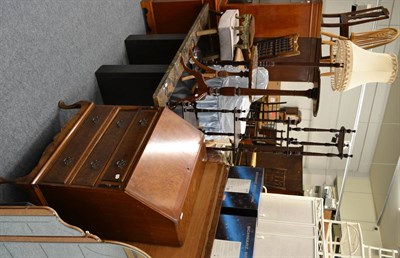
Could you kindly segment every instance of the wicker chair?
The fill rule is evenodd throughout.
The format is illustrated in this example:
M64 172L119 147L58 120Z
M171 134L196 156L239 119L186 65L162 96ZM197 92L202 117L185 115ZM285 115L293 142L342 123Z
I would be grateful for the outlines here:
M329 37L331 41L335 39L349 39L355 44L365 49L370 49L381 46L385 45L392 42L398 38L400 34L400 29L389 27L391 28L384 28L372 31L365 32L351 33L350 38L345 37L326 32L321 32L321 36L322 35Z
M400 35L400 30L396 28L388 28L384 28L372 31L355 33L351 33L350 38L349 38L331 33L327 32L321 32L321 35L329 37L329 40L323 40L321 44L326 44L330 46L330 57L322 57L322 62L327 62L334 63L334 57L333 50L335 43L334 41L338 39L345 40L349 40L358 46L364 49L370 49L385 45L390 43L397 39Z

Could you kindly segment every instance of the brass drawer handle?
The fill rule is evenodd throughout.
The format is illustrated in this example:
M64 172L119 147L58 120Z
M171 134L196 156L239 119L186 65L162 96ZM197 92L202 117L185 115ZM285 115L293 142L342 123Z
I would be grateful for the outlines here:
M124 126L125 122L122 118L120 121L119 119L116 123L117 127L121 128L122 127Z
M145 118L143 118L139 120L138 124L141 126L146 126L148 122L149 121Z
M68 166L72 164L73 160L73 158L69 156L63 159L63 161L64 165Z
M93 124L97 124L100 120L99 116L97 115L92 118L92 122Z
M126 160L122 159L120 161L119 159L116 163L117 167L120 169L122 169L126 164Z
M97 160L94 160L90 162L90 165L92 169L98 169L100 164L101 163Z

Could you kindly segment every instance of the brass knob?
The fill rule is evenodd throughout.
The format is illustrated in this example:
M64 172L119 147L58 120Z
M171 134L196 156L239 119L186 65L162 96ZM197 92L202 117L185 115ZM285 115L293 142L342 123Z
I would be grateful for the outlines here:
M73 160L73 158L69 156L63 159L63 161L64 165L68 166L72 164Z
M92 169L98 169L100 164L101 163L97 160L94 160L90 162L90 165Z
M99 116L97 115L92 118L92 122L93 124L97 124L100 120Z
M117 167L120 169L122 169L126 164L126 160L122 159L120 161L119 159L116 163Z
M125 122L122 118L120 121L119 119L116 123L118 128L119 127L120 128L124 126Z
M145 118L143 118L139 120L138 124L141 126L146 126L148 122L149 121Z

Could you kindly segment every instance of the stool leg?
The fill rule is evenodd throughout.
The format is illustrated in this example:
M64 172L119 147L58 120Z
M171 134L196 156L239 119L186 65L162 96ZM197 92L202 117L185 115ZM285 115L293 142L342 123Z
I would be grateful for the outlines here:
M216 34L218 33L217 29L208 29L206 30L198 31L196 34L196 36L200 37L199 36L209 35Z

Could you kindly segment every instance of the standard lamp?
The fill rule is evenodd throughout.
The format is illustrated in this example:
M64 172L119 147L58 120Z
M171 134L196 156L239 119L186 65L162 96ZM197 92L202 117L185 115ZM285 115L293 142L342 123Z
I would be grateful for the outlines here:
M393 83L396 78L396 76L398 69L398 62L396 56L393 54L379 53L372 52L364 49L351 42L350 40L337 40L334 45L335 59L335 63L339 63L344 64L340 67L331 67L331 85L333 91L347 91L367 83Z

